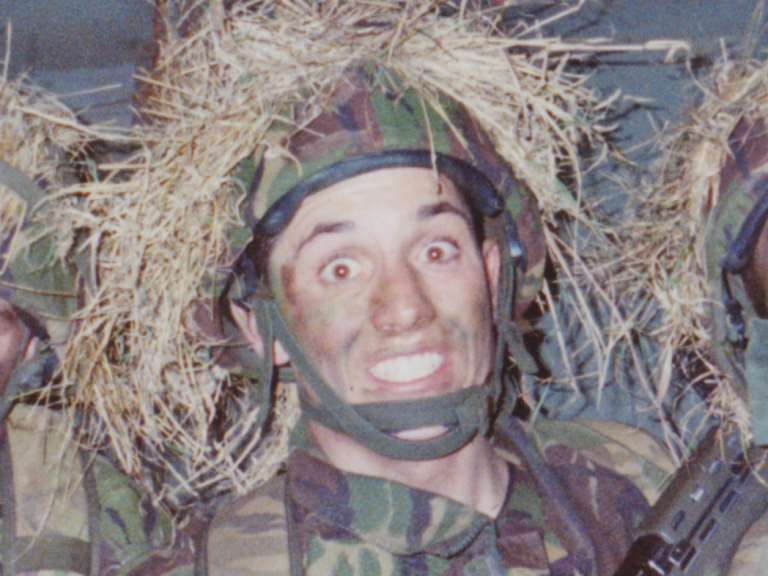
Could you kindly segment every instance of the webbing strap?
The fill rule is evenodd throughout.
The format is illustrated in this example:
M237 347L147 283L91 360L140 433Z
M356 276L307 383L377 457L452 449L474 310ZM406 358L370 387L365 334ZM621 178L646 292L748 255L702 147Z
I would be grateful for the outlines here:
M30 207L34 205L46 197L45 192L32 180L28 176L1 160L0 161L0 181L22 197Z
M745 377L747 384L749 404L751 413L752 431L755 444L762 446L768 445L768 396L768 320L757 318L750 318L749 325L749 342L744 356L746 368Z
M91 570L91 543L75 538L68 537L58 534L48 534L44 536L18 538L16 548L19 557L13 563L16 573L43 571L55 571L75 573L87 576L94 574Z
M537 373L538 367L535 361L525 346L522 333L518 324L507 318L501 318L497 321L499 334L505 342L509 353L522 372L533 374ZM497 362L504 362L504 358L499 358Z
M545 500L558 521L558 531L557 535L572 554L576 569L585 576L597 576L597 556L594 544L584 523L576 511L572 502L564 488L539 451L529 439L518 420L510 414L504 414L497 425L495 439L502 445L518 454L522 459L526 468L534 479L537 492Z
M284 480L285 484L284 500L286 527L287 546L289 555L290 576L303 576L304 572L304 555L302 551L300 536L297 531L298 528L294 513L290 491L289 483L286 475Z
M455 410L458 406L471 405L482 400L487 393L482 386L475 386L453 394L437 397L430 403L426 410L422 399L403 401L370 403L357 405L355 409L358 413L380 430L389 432L406 430L414 428L414 422L420 427L438 425L454 426L460 424Z
M0 539L0 562L3 576L16 576L16 571L12 560L16 555L15 545L16 539L16 528L15 497L13 479L13 469L6 421L1 421L0 426L0 498L2 498L2 510L3 516L2 521L2 535Z
M100 559L101 529L100 523L101 517L101 508L97 485L92 464L92 456L81 450L79 454L80 463L83 470L83 487L86 498L88 518L88 533L90 541L89 548L85 554L81 557L84 565L88 564L89 572L82 572L91 576L97 576L99 572Z

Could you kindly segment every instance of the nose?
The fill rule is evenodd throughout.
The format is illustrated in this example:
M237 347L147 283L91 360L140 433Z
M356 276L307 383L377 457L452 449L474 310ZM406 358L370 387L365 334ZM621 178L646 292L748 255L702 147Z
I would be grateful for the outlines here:
M431 299L425 291L422 280L417 271L405 263L399 262L388 267L380 277L371 302L373 326L379 331L388 334L398 334L422 327L435 318L436 312Z

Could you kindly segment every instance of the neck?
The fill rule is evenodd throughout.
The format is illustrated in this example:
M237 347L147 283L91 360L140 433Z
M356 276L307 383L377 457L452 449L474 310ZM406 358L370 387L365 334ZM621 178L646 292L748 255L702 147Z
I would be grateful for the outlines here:
M457 452L444 457L423 461L398 460L381 455L364 446L348 435L337 432L310 420L309 429L317 443L332 465L343 471L361 475L377 477L441 495L456 501L492 518L498 515L506 495L508 480L507 464L493 450L488 439L482 436L477 436Z

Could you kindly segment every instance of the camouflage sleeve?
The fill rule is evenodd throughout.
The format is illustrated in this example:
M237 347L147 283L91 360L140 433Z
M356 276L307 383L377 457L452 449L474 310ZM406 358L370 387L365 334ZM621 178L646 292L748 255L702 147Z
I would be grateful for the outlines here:
M569 421L539 420L534 427L534 434L540 450L551 459L564 449L573 451L591 466L599 466L629 480L642 494L649 504L653 504L658 499L667 480L676 471L676 465L669 453L655 438L642 430L616 422L596 420L577 420Z
M581 455L592 462L614 471L631 480L641 491L650 504L654 504L670 476L676 472L676 465L657 441L642 431L615 423L599 421L584 421L580 423L548 423L540 427L543 438L562 438L565 431L556 432L555 428L566 428L571 439L570 444L578 448ZM732 561L728 576L761 576L765 574L768 563L768 514L754 523L742 540Z
M234 574L241 576L288 576L290 572L284 497L285 484L283 475L279 475L254 491L221 507L212 522L207 545L208 555L208 576L227 576Z
M532 431L538 447L563 487L576 515L582 519L595 549L600 574L612 574L622 561L635 537L636 529L649 510L649 501L656 501L665 480L674 467L663 449L648 435L638 430L617 423L582 421L563 422L541 420ZM557 525L552 525L554 532L558 533Z
M728 576L763 576L766 572L766 568L768 565L768 514L762 516L758 521L753 524L742 540L736 553L732 561Z
M91 464L99 512L98 524L99 542L99 576L152 576L161 574L177 576L193 576L193 539L197 525L194 519L189 519L181 526L176 525L170 513L162 506L153 504L148 495L103 457L96 457Z

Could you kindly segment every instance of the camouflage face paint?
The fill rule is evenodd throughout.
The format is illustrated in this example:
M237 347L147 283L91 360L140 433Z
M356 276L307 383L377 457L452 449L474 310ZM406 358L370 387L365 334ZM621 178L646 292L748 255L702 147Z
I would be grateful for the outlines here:
M356 403L436 396L484 383L491 369L494 346L491 298L485 260L478 248L466 206L450 181L443 179L442 193L438 195L432 171L420 168L400 168L377 171L344 181L306 199L275 245L271 261L273 286L278 289L278 299L298 340L331 387L345 402Z

